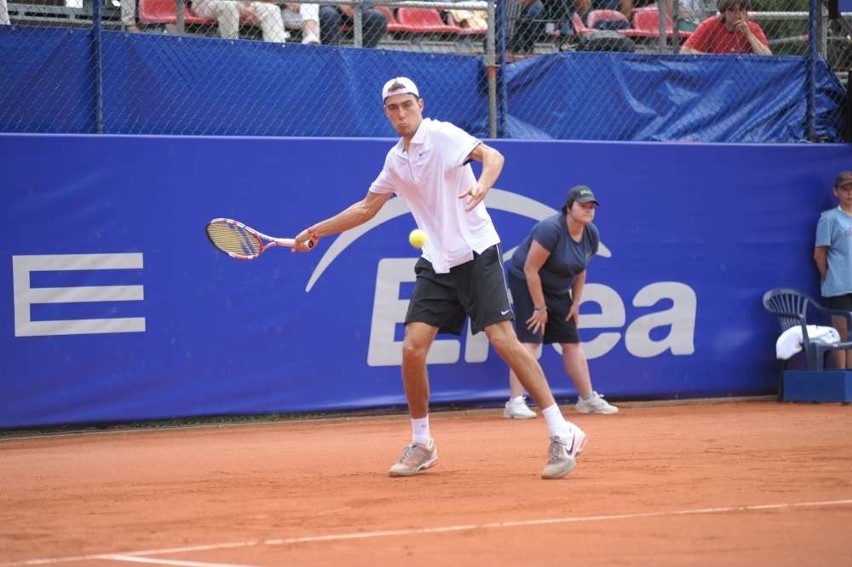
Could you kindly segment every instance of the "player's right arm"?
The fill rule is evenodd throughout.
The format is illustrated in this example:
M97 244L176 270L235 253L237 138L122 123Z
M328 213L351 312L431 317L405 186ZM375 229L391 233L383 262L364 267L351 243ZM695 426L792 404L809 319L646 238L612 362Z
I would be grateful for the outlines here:
M308 241L316 242L320 237L340 233L365 223L374 217L392 195L392 193L386 193L382 194L368 191L365 197L334 216L321 221L302 231L295 238L296 244L292 249L296 251L308 251L312 249L306 245Z
M829 247L831 243L831 225L827 213L822 213L817 223L815 239L815 243L813 257L818 271L820 275L820 282L824 281L827 273L827 256Z
M542 246L538 241L533 240L524 264L524 272L529 292L534 306L534 310L530 318L525 321L527 327L532 333L543 334L548 318L540 272L550 255L550 251Z
M821 282L825 280L827 269L827 256L828 246L815 246L813 257L818 271L820 275L820 280Z

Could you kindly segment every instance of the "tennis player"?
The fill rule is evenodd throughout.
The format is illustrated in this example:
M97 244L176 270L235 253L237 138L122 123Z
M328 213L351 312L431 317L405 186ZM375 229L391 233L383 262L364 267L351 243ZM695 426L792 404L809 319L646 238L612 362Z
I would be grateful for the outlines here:
M483 202L501 172L504 161L502 154L450 123L423 118L424 102L415 83L405 76L389 80L382 89L384 112L401 139L388 151L383 168L364 198L336 215L311 226L296 236L293 251L309 251L307 243L354 228L372 219L395 193L406 200L418 227L429 235L415 266L416 281L405 320L402 363L402 376L411 420L412 439L388 473L394 477L415 475L436 465L439 457L429 426L429 384L426 360L430 348L439 331L460 335L466 318L470 316L472 333L484 331L496 352L510 367L542 411L550 434L549 459L541 474L544 479L562 478L573 470L587 437L578 426L566 421L556 403L541 368L534 356L519 342L512 325L513 316L505 280L498 235ZM483 164L478 180L470 165L472 159Z

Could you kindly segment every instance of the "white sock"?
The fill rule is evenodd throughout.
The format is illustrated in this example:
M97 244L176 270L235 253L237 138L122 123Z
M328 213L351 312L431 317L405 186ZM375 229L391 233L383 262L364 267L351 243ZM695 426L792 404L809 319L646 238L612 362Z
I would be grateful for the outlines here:
M524 403L525 401L524 396L522 395L512 398L510 398L510 402L515 403Z
M418 419L411 418L412 434L412 439L413 443L428 446L429 442L431 438L429 422L429 416L427 415L426 417Z
M541 412L545 419L550 435L565 438L569 437L570 433L570 428L568 423L564 418L557 404L554 404L544 409Z

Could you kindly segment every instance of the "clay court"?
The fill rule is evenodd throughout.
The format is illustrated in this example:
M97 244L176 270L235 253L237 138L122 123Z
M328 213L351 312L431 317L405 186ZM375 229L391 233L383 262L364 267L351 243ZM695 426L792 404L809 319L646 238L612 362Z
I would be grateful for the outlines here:
M55 565L111 567L130 564L206 566L351 565L745 565L850 565L852 557L852 408L840 405L784 404L764 400L721 403L625 404L617 416L576 415L569 407L565 412L591 436L577 468L566 480L544 481L538 477L546 459L546 428L541 418L525 422L504 420L497 409L432 413L432 422L441 460L437 467L414 478L392 479L385 473L411 434L405 415L282 421L245 425L187 427L5 438L0 444L0 474L3 480L0 513L0 566Z

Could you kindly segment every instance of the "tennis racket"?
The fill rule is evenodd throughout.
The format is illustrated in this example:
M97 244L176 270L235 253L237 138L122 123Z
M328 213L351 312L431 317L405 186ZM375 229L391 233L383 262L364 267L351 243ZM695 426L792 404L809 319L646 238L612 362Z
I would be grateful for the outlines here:
M273 247L285 247L292 248L295 244L295 240L291 238L277 238L266 235L236 220L225 218L216 218L207 223L206 228L207 237L216 248L233 258L245 260L251 260L256 258L266 250ZM313 247L314 241L307 241L308 248Z

